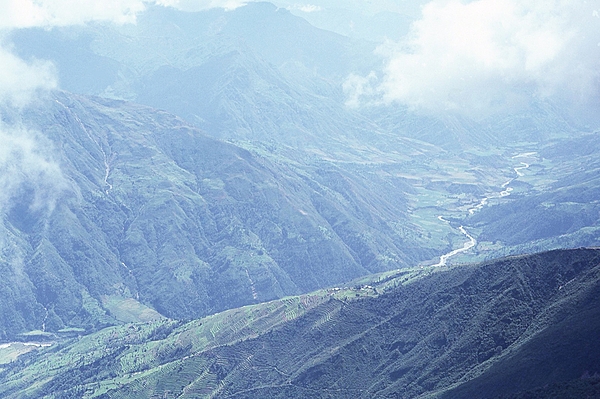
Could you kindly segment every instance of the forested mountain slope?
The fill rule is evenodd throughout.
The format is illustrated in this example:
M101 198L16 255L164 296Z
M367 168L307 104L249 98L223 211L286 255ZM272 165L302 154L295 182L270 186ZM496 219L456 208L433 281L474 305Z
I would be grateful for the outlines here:
M377 186L371 186L373 196L385 196L392 220L396 200L402 204L395 229L403 229L403 236L422 248L436 248L435 255L461 247L464 236L457 228L462 224L480 243L461 260L471 260L564 247L598 245L596 197L575 195L584 186L588 194L597 191L593 152L586 157L559 155L579 140L587 141L592 149L600 140L593 124L588 125L569 114L567 105L544 97L498 113L467 115L446 110L435 113L422 112L396 103L346 106L351 95L343 88L352 74L363 76L381 69L383 60L373 56L374 45L315 28L286 10L267 3L252 3L231 11L216 9L192 13L164 7L150 7L138 16L136 24L119 25L100 23L50 29L19 29L9 35L16 53L28 60L50 59L57 67L61 87L72 92L130 100L173 113L212 136L230 141L277 164L281 162L307 170L324 160L328 167L315 172L338 185L339 176L359 176L367 182L377 178ZM386 186L404 185L409 198ZM438 221L439 216L452 221L452 227ZM469 212L483 202L482 212ZM403 223L406 210L410 215L410 223ZM533 154L527 158L515 158L521 154Z
M232 307L298 294L376 272L439 262L439 257L472 242L473 246L450 261L457 262L562 247L598 245L597 134L570 121L556 105L542 100L518 112L475 119L447 112L427 116L401 106L348 107L343 87L350 73L366 74L378 65L370 55L376 46L321 30L269 3L253 3L232 11L216 10L188 13L164 7L151 7L139 15L136 24L114 25L102 22L50 29L17 29L9 34L15 53L27 60L46 59L55 63L63 90L15 113L2 109L3 126L19 126L28 131L23 141L16 132L11 137L18 150L0 181L7 188L0 197L3 275L0 339L30 330L54 331L67 327L93 329L118 322L161 317L191 319ZM561 150L571 147L587 152L570 156Z
M68 326L89 329L119 321L136 320L136 314L127 314L129 304L151 317L160 317L145 305L170 318L190 319L233 307L306 292L371 273L413 265L434 255L432 250L411 241L405 193L409 188L401 181L391 182L373 175L353 174L325 161L301 165L282 159L278 162L209 137L177 117L164 112L126 102L83 97L59 91L26 110L19 117L32 132L38 132L33 149L26 147L14 155L15 165L36 178L18 180L19 172L12 174L16 180L3 196L4 270L2 304L3 340L30 329L54 331Z
M380 275L367 285L327 290L229 311L185 324L163 321L110 328L34 355L23 357L0 374L3 397L58 397L145 398L149 397L290 398L298 397L339 398L455 397L502 398L557 392L565 394L579 392L598 393L595 376L600 370L600 349L596 343L600 328L600 249L578 249L555 251L445 269L414 269Z

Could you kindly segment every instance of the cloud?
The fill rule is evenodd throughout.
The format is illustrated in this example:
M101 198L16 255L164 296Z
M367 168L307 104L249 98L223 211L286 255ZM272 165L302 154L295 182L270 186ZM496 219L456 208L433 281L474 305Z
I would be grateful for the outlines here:
M91 21L112 21L116 23L129 23L135 21L136 14L145 9L145 3L141 0L0 0L0 28L42 27L76 25Z
M52 147L51 143L39 134L16 125L10 126L0 123L0 167L0 214L3 215L8 211L17 195L22 192L23 188L29 189L32 195L28 200L28 205L31 210L51 212L62 191L67 187L66 182L57 163L52 158L48 149Z
M109 21L120 24L135 22L136 15L145 9L147 2L140 0L0 0L0 34L5 33L13 29L32 27L41 27L48 28L59 26L77 25L92 21ZM56 73L52 64L41 60L28 63L20 59L9 50L10 46L0 40L0 104L7 104L20 107L24 105L38 92L55 88L57 84Z
M364 103L382 103L398 102L413 108L430 111L451 110L473 113L509 108L535 97L549 97L556 96L573 101L587 101L598 94L600 57L600 20L597 16L600 9L600 1L528 0L479 0L468 2L456 0L435 0L423 6L421 19L413 23L408 37L402 43L386 43L378 48L377 54L385 59L385 66L379 75L379 79L369 78L371 87L367 87L354 76L349 77L346 87L350 105L356 105L359 99Z
M0 75L0 104L22 107L39 91L48 90L55 88L57 84L56 74L53 66L50 62L38 61L29 64L16 56L4 48L0 47L0 69L2 72Z
M286 9L293 10L297 10L305 13L309 13L321 11L323 10L323 8L317 5L309 4L295 4L290 6Z
M227 10L232 10L242 6L248 3L248 1L240 0L157 0L156 3L161 5L173 7L184 11L195 12L215 8L223 8Z
M6 29L36 27L47 27L77 25L92 21L109 21L119 24L134 23L138 14L146 9L148 5L156 4L176 8L187 11L198 11L213 8L223 8L229 10L245 5L248 1L240 0L0 0L0 29Z
M19 58L10 50L10 46L0 38L0 109L0 218L4 219L15 205L20 204L34 213L45 214L52 211L57 200L62 192L67 186L58 163L54 161L50 154L51 142L41 134L27 129L19 121L7 124L6 120L20 120L20 111L33 99L37 98L41 93L57 87L56 71L51 63L41 60L27 62ZM89 21L100 20L122 23L133 22L137 13L145 8L143 1L133 0L105 0L101 1L83 0L0 0L0 35L14 29L28 27L48 27L81 24Z
M346 105L352 108L358 108L361 104L361 100L365 98L372 98L377 96L378 92L375 88L378 79L375 72L371 72L368 76L364 77L359 75L353 74L349 75L343 85L343 89L347 96Z
M137 15L151 3L180 8L195 8L196 10L217 7L232 9L245 3L237 0L159 0L153 1L131 0L0 0L0 219L4 219L18 202L36 214L46 214L52 211L56 202L62 193L68 186L59 165L51 155L52 143L41 133L27 129L19 122L7 124L6 120L20 120L19 112L42 93L57 88L57 74L54 66L49 62L41 60L26 62L15 55L10 49L10 45L2 40L2 34L14 29L33 27L48 28L82 24L93 21L107 21L119 24L134 23Z
M43 92L57 88L56 71L51 63L39 60L27 63L11 52L8 45L0 41L0 120L0 218L4 219L17 202L25 201L21 196L26 191L26 208L39 213L51 212L60 193L65 187L59 165L43 152L52 146L42 136L26 129L16 122L8 124L2 120L19 120L19 112ZM0 249L5 245L0 239Z

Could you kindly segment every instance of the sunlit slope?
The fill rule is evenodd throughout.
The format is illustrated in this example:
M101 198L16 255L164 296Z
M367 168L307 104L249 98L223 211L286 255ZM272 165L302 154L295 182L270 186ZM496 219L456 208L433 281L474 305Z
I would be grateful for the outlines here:
M327 290L229 311L182 325L168 321L114 327L80 339L69 345L48 350L39 357L24 358L1 374L4 397L42 397L46 395L113 398L172 397L225 397L244 398L267 397L332 397L336 398L407 397L504 397L553 384L577 385L576 380L583 375L591 375L600 369L600 349L594 343L600 330L600 249L580 249L509 258L446 270L417 269L377 276L367 285Z

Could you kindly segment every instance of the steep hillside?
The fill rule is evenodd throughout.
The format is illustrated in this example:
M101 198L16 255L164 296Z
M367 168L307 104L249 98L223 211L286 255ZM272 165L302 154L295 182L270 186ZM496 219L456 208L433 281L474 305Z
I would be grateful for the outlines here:
M367 286L332 289L229 311L185 324L164 321L110 328L86 337L22 357L7 367L0 377L3 397L92 397L111 398L176 397L279 398L308 397L339 398L453 397L506 398L545 392L593 392L597 384L594 376L600 371L600 348L594 343L600 332L600 249L580 249L549 252L448 269L416 269L380 275Z
M62 93L15 116L3 111L3 122L40 132L34 141L46 149L36 169L12 170L3 176L24 176L0 198L4 276L1 339L32 329L93 328L117 322L164 316L188 319L232 307L297 294L375 272L441 261L439 257L473 242L472 248L451 259L455 262L562 247L598 245L595 169L579 171L585 165L595 165L593 153L563 159L541 151L531 160L514 156L540 150L541 145L526 142L581 134L556 108L544 103L515 115L478 120L446 114L435 118L395 107L354 110L346 106L341 84L350 72L367 72L374 66L360 61L373 47L315 28L284 10L262 2L227 12L221 10L187 13L156 6L139 15L138 24L118 26L99 23L50 30L22 29L10 34L16 53L26 58L50 59L56 63L62 87L82 93L131 99L156 107L148 108L119 101ZM231 138L229 145L207 137ZM172 111L182 120L155 108ZM532 165L524 172L521 161Z
M406 184L365 173L352 173L323 160L302 165L280 158L276 161L211 138L170 114L130 103L58 93L25 111L21 117L28 128L41 133L29 144L40 147L28 152L46 154L42 161L15 153L13 161L17 168L42 172L42 178L17 180L3 196L7 204L2 209L4 235L2 264L6 272L2 309L2 339L33 329L53 331L66 327L87 328L136 319L136 312L157 315L138 303L158 311L161 315L181 319L195 318L224 309L310 291L370 273L412 265L431 257L436 251L415 242L407 215Z
M570 162L558 173L539 155L535 163L525 158L508 158L514 164L532 162L531 168L511 170L505 158L492 153L472 154L462 159L418 142L387 154L369 149L373 162L348 162L308 156L289 158L265 144L248 145L246 149L212 139L177 117L164 112L126 102L77 96L62 92L23 111L23 115L3 115L8 126L22 124L37 134L31 143L44 156L30 159L16 153L0 203L3 217L3 252L2 339L8 339L29 330L56 331L70 326L90 330L120 322L154 319L163 316L180 319L196 318L225 309L306 292L376 272L438 262L436 256L464 245L465 237L457 227L466 220L469 233L476 234L478 245L459 259L463 261L471 256L488 257L507 251L521 252L560 246L583 246L597 244L593 172L573 172L584 177L569 177ZM552 172L568 184L578 184L579 190L558 188L541 194ZM562 210L569 224L567 233L547 227ZM537 199L544 213L542 228L536 225L541 218L513 211L534 208ZM500 187L503 171L522 174L507 187ZM582 148L590 148L596 137L590 135ZM488 196L493 206L478 206ZM534 235L537 230L546 234L540 242ZM557 162L561 160L548 149L546 154ZM574 164L585 157L568 157Z
M593 168L587 177L574 175L595 162L592 156L560 159L541 151L552 144L565 149L595 129L571 118L561 105L541 98L528 105L489 115L462 115L447 111L428 115L397 104L360 106L356 109L345 105L344 83L351 72L363 76L382 68L372 54L374 46L316 28L289 12L267 3L252 3L233 11L213 10L191 13L156 6L139 15L137 24L118 26L99 23L67 28L15 30L10 36L16 53L27 59L48 59L56 63L62 88L75 92L131 100L173 113L211 136L228 140L275 165L283 164L337 190L354 190L355 186L344 184L345 178L359 178L374 195L363 193L375 213L384 206L387 220L398 218L395 229L419 248L435 248L429 260L435 264L435 256L462 247L465 237L458 228L461 224L477 242L474 248L451 261L471 261L554 248L598 245L594 200L564 199L569 182L584 179L588 194L598 190ZM520 169L523 161L532 166L527 171ZM371 202L370 197L385 197L385 201ZM515 158L535 151L536 157ZM410 223L405 223L405 211L410 213Z

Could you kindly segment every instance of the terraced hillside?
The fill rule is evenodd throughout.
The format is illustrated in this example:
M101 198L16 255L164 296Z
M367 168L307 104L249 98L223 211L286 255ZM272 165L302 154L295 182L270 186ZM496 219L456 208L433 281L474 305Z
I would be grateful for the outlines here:
M561 392L566 395L578 392L598 393L596 374L600 371L600 349L596 343L600 328L600 248L555 251L451 268L417 269L383 274L351 287L341 287L228 311L185 324L167 320L109 328L97 333L27 355L6 367L0 375L0 395L9 398L74 397L123 398L174 397L185 398L283 398L306 397L324 398L467 397L535 397L550 392Z

